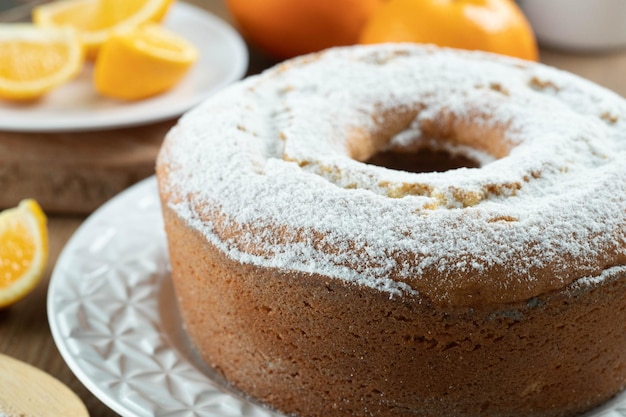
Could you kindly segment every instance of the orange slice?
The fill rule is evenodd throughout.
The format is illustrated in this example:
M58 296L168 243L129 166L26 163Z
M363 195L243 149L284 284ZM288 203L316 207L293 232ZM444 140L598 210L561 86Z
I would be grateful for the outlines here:
M33 21L38 25L47 27L70 26L78 30L89 57L94 59L100 47L114 31L131 29L139 25L149 22L158 22L164 17L174 0L61 0L45 4L34 9L33 14Z
M17 207L0 212L0 308L13 304L28 294L40 280L45 268L48 256L48 243L46 217L36 201L30 199L21 201Z
M197 49L187 40L156 24L148 24L127 32L114 33L103 46L96 62L94 72L94 83L97 91L102 95L113 98L127 100L137 100L161 93L171 88L181 80L192 65L196 62L198 55Z
M80 42L75 32L69 28L41 28L27 24L6 24L0 26L0 97L17 100L27 100L39 97L72 78L81 71L83 61L83 53Z

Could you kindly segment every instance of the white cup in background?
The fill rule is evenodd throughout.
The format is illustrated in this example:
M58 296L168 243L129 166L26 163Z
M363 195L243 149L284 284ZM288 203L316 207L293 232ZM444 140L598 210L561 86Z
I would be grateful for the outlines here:
M518 4L527 17L534 30L539 43L546 46L576 51L601 51L626 47L626 0L518 0Z

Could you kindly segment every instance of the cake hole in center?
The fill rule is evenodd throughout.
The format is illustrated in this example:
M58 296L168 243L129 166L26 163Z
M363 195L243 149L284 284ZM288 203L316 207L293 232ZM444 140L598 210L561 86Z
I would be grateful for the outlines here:
M427 148L422 148L415 152L383 151L373 155L370 159L364 161L365 163L383 167L395 170L399 170L416 173L441 172L462 168L478 168L482 165L475 160L460 154L454 154L445 150L435 150Z

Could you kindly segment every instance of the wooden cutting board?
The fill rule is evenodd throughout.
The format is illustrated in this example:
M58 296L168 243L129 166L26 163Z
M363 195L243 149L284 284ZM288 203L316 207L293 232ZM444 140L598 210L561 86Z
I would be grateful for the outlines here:
M175 122L167 121L145 126L104 131L73 133L17 133L0 131L0 208L13 207L23 198L35 198L47 213L87 214L129 186L153 174L156 156L165 135Z

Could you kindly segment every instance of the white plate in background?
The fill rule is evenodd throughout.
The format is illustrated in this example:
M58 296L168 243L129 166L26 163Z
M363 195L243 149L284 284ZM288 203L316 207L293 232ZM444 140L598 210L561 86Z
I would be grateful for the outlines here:
M178 85L163 94L142 100L125 102L103 97L96 92L92 82L92 65L88 63L78 78L59 87L39 100L32 103L15 103L0 100L0 130L28 132L79 131L116 128L144 124L177 117L223 87L241 78L246 72L248 65L248 51L242 38L231 26L217 17L197 7L178 1L170 9L163 25L193 43L199 51L199 59Z

